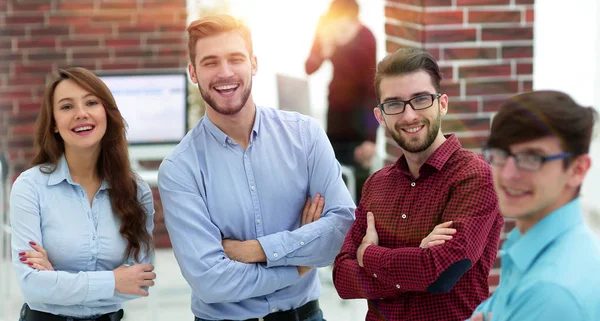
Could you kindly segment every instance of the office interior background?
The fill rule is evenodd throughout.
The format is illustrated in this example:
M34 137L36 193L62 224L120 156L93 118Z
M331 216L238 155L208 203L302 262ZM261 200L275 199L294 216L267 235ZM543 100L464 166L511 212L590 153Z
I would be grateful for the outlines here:
M314 75L306 76L303 63L309 52L318 18L329 6L329 0L185 0L171 1L149 0L0 0L0 154L2 159L0 193L0 321L16 320L23 301L10 261L10 226L7 202L11 184L31 159L33 129L45 83L57 68L76 65L91 69L119 83L115 78L149 73L184 77L188 60L185 26L204 13L223 11L244 19L252 29L259 70L253 82L253 96L259 105L299 111L313 116L325 127L327 87L331 74L331 66L327 63ZM595 0L426 0L359 0L361 21L376 35L379 59L401 47L418 47L429 51L438 60L444 74L442 90L450 96L450 111L443 121L443 132L456 134L465 147L478 151L484 141L498 104L511 95L535 89L555 89L567 92L582 104L600 108L600 4ZM156 214L155 243L158 249L156 260L157 284L150 297L126 303L126 320L165 320L193 318L189 307L191 292L182 278L172 253L164 224L159 197L155 190ZM327 320L363 320L367 305L361 300L340 300L332 286L330 269L324 268L319 271L323 285L322 306ZM163 139L168 143L152 144L147 141L142 130L140 140L131 144L131 154L136 168L151 185L156 185L156 166L177 140L177 135ZM192 83L187 83L189 95L170 97L180 113L169 113L173 128L165 132L182 134L202 115L202 104ZM600 161L595 161L583 187L582 199L590 226L598 231L600 223ZM377 140L377 159L380 166L392 162L399 156L399 150L383 130ZM126 105L131 113L145 113L149 123L160 124L160 106L148 107L138 102ZM600 142L596 136L592 148L592 161L600 159ZM499 265L490 274L491 290L499 283ZM151 85L141 81L133 91ZM176 88L182 88L178 78L171 83ZM129 125L145 124L132 118ZM506 223L505 232L515 226L510 222Z

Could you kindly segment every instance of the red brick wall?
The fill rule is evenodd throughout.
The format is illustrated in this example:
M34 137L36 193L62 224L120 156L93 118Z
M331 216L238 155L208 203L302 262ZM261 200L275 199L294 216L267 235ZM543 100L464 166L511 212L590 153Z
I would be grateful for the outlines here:
M38 113L45 84L51 74L59 68L69 66L81 66L95 71L118 70L169 69L183 69L187 62L187 48L185 35L186 19L186 0L7 0L0 0L0 151L7 152L10 165L10 176L13 180L28 164L32 155L33 125ZM157 211L157 243L161 245L168 244L162 218L162 211Z
M443 133L456 133L464 147L478 151L485 141L490 125L490 121L500 102L512 95L520 92L532 90L534 0L387 0L385 10L386 19L387 51L392 52L402 47L414 47L425 49L437 59L444 74L441 91L449 95L449 111L442 121ZM388 162L394 161L401 153L391 138L388 142ZM489 277L492 290L497 286L499 274L499 261ZM505 227L505 232L514 227L514 222L508 222Z

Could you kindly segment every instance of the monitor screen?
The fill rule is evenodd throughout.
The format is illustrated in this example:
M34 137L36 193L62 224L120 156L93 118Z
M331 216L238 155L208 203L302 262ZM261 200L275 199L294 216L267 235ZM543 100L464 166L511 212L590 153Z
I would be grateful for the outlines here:
M186 135L187 123L187 75L184 71L180 73L148 74L102 74L98 75L110 89L121 113L128 125L127 137L129 144L146 144L177 143Z
M305 115L312 116L309 98L309 84L307 80L281 74L277 74L276 77L277 81L278 103L281 110L295 111Z

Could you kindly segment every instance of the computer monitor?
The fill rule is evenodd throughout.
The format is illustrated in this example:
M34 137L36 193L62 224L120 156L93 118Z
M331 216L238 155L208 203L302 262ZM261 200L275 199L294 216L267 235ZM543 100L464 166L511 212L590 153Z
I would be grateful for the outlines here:
M179 72L124 74L97 74L111 91L116 101L118 107L128 126L127 139L130 145L137 145L176 144L184 137L187 131L187 74L183 71Z
M187 133L187 112L188 108L187 99L187 75L185 71L166 71L158 73L101 73L97 74L111 90L120 111L128 126L127 135L131 165L147 182L154 186L156 182L156 170L146 170L142 165L142 161L156 161L165 158Z
M306 79L299 78L282 74L276 74L277 89L278 95L278 101L279 109L298 112L302 114L312 116L309 98L309 85Z

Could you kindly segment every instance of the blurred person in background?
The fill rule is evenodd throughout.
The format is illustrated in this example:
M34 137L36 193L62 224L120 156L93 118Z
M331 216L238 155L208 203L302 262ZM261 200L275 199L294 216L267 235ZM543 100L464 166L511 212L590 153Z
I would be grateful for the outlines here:
M454 134L443 135L441 117L447 113L449 107L448 96L441 92L440 84L442 76L436 62L430 54L417 49L401 49L382 60L378 65L375 84L379 105L374 110L375 117L396 141L403 153L397 161L371 175L365 184L361 201L356 211L356 220L348 233L341 251L335 261L333 275L334 284L340 296L345 299L364 298L368 300L367 320L446 321L451 320L462 321L469 317L475 308L489 296L488 276L496 258L503 220L499 213L497 199L493 187L490 166L478 155L463 148Z
M21 313L20 321L67 321L85 319L112 321L121 319L123 315L122 305L124 301L148 295L147 287L154 285L155 274L151 263L153 255L152 236L154 210L151 189L131 170L128 155L125 123L107 86L95 75L86 69L76 67L59 70L59 76L47 86L36 125L35 142L37 152L32 162L33 167L22 173L13 184L10 199L10 214L12 229L12 253L13 263L25 301Z
M317 71L325 60L331 61L333 68L333 76L329 86L327 121L327 135L333 147L337 159L342 164L353 168L357 181L356 192L357 202L359 202L362 188L364 182L370 174L371 162L375 152L375 137L378 124L372 116L372 109L376 104L373 82L376 66L376 43L375 38L371 31L359 21L359 7L355 0L333 0L327 12L320 19L310 54L305 63L306 73L309 75Z
M341 177L341 169L325 133L315 120L305 115L256 106L252 96L252 80L257 71L258 61L253 53L251 32L244 24L228 15L215 15L196 20L188 26L190 63L188 69L192 81L196 84L206 104L206 114L160 165L158 181L165 219L175 255L183 275L193 291L191 307L197 321L224 320L309 321L321 321L323 317L318 302L321 290L315 267L327 266L332 263L354 218L355 205Z
M594 125L598 116L594 108L579 106L569 95L555 91L535 91L514 96L502 105L493 120L490 134L484 154L492 167L494 184L502 216L516 220L516 226L508 235L501 251L501 283L492 296L477 308L471 320L502 321L514 320L527 321L568 321L600 320L600 240L584 223L579 195L581 186L591 165L589 151Z

